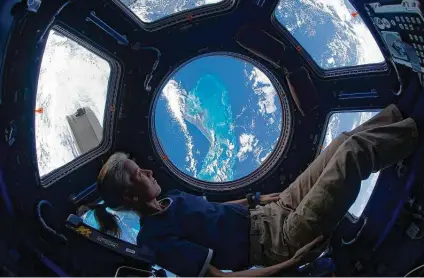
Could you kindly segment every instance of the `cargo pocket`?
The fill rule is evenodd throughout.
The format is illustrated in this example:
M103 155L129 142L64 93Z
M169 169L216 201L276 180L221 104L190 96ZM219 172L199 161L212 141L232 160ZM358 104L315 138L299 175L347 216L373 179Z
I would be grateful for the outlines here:
M253 235L262 235L264 230L263 227L261 220L262 220L261 218L262 212L253 210L251 212L251 221L250 234Z
M287 246L283 240L282 229L277 229L272 225L278 225L272 217L268 216L263 216L263 223L264 231L263 235L262 240L264 247L264 263L268 266L283 262L289 259L289 254ZM270 231L273 230L274 232ZM272 237L279 237L275 238Z
M261 243L263 239L264 229L262 222L261 216L263 213L259 210L251 210L251 216L250 239L250 265L263 265L263 247L262 243Z

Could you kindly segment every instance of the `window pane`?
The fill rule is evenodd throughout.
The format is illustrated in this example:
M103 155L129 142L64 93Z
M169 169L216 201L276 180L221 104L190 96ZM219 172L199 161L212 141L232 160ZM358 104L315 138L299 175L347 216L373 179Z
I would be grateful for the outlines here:
M134 212L130 211L115 211L108 208L107 207L107 211L113 214L117 217L120 229L121 229L121 235L119 239L135 245L137 245L137 237L140 230L140 219L138 215ZM99 230L99 226L95 218L93 209L81 216L81 217L86 225L90 226L95 229ZM167 276L165 277L176 277L176 275L166 270ZM158 269L162 267L155 265L154 268Z
M284 118L289 106L283 106L276 89L267 75L257 67L247 61L232 56L222 55L212 55L198 58L186 64L169 77L157 98L154 117L156 134L162 148L170 162L182 172L199 180L210 182L225 182L237 180L247 176L259 168L274 150L280 137L287 136Z
M137 244L137 236L139 232L140 228L140 221L139 217L135 212L129 211L114 211L108 208L107 207L107 211L113 214L117 217L119 224L120 229L121 227L121 234L120 239L127 242L131 243L135 245ZM82 216L84 223L98 230L99 226L94 216L94 211L90 210Z
M294 37L320 67L324 69L330 69L349 66L354 66L379 63L384 61L383 56L376 42L360 16L353 14L355 10L348 0L280 0L275 12L275 17Z
M77 157L99 145L103 133L102 129L108 83L110 75L110 66L108 62L85 48L76 42L52 29L49 34L41 65L36 98L36 118L35 122L37 158L40 177L64 165Z
M143 22L150 23L161 19L174 14L177 13L197 8L203 6L214 4L224 1L225 0L164 0L160 1L156 0L119 0L127 7Z
M329 120L327 127L324 141L323 145L323 149L327 147L341 132L348 131L352 130L361 124L365 122L377 114L378 112L373 111L371 112L343 112L333 113ZM367 180L362 181L360 191L358 196L356 200L349 210L349 211L354 217L359 218L364 210L368 202L378 178L379 172L375 173L372 173Z

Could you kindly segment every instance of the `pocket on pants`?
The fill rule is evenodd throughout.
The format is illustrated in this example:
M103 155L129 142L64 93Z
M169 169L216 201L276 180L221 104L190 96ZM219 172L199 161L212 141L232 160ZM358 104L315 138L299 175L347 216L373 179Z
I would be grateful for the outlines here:
M250 239L250 263L253 265L263 265L263 245L261 244L263 237L263 233L264 231L263 226L261 222L260 213L257 211L251 211L251 216Z
M262 235L264 232L264 228L262 223L261 214L262 213L257 212L253 213L252 211L251 220L250 235Z

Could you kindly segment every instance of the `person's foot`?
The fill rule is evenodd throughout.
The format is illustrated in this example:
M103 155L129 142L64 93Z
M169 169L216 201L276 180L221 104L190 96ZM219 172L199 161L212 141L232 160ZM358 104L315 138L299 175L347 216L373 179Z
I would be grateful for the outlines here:
M418 97L423 95L421 86L420 81L416 73L411 73L409 77L409 79L407 83L407 87L402 93L399 100L396 105L404 118L407 118L413 114L414 109L416 105L416 100ZM424 109L424 107L421 107L421 109Z

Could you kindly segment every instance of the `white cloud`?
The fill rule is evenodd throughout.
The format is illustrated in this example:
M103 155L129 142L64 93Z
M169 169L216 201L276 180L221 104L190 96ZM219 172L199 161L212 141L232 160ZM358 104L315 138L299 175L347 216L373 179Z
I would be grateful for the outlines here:
M277 108L275 101L276 101L277 92L269 79L264 73L257 68L253 68L250 74L249 79L250 81L254 81L252 87L256 95L258 95L259 100L258 101L259 110L261 115L270 114L276 112Z
M233 152L235 145L229 139L225 138L218 137L216 141L211 145L206 157L203 162L203 167L199 173L198 177L202 179L207 179L212 178L212 181L217 182L223 182L231 180L233 176Z
M110 73L110 66L106 61L78 44L54 31L50 31L43 56L38 83L36 102L36 108L42 108L44 113L36 114L35 121L36 145L39 170L41 176L71 161L79 155L65 116L73 114L80 108L89 107L103 126L103 120L107 89Z
M324 149L335 139L339 132L338 130L340 125L340 122L339 113L336 113L332 115L328 124L327 127L326 133L323 145L323 149Z
M218 3L224 1L222 0L204 0L204 3L207 4L213 4Z
M256 124L254 119L251 120L250 129L254 130L252 129L255 129Z
M383 56L375 40L362 20L359 16L353 17L351 13L355 11L351 4L346 0L281 0L277 8L277 17L289 31L293 33L298 32L304 33L310 37L320 36L322 34L317 34L317 26L331 22L335 29L334 35L328 42L324 41L326 48L322 53L314 57L321 66L328 67L338 67L352 65L360 65L372 63L378 63L384 61ZM307 51L308 45L304 45Z
M354 216L359 217L360 217L368 202L370 198L375 186L379 176L379 172L377 173L372 173L368 179L361 182L361 188L357 198L352 206L350 207L349 212L353 214Z
M218 3L224 0L199 0L195 1L181 0L177 1L159 0L138 0L134 1L130 0L120 0L124 3L129 6L130 10L144 22L152 22L171 15L176 13L192 9L198 7L206 5Z
M163 89L163 95L166 99L168 103L168 110L170 113L180 126L185 138L186 144L187 154L185 159L188 165L186 169L192 173L195 178L197 174L196 166L197 162L195 158L194 159L193 150L194 147L192 138L188 131L187 126L184 120L183 113L185 106L185 98L187 94L185 90L181 87L179 83L174 80L170 80Z
M358 64L379 63L383 62L384 58L380 50L373 37L366 26L363 22L356 22L353 26L353 33L355 37L358 42L358 55L359 59Z
M267 153L262 157L260 159L260 163L264 162L269 156L272 152L273 151L271 151Z
M242 161L246 159L249 152L253 152L255 148L258 144L258 141L253 134L248 134L244 133L240 135L239 140L240 146L239 150L237 154L239 161Z
M242 116L245 111L246 111L247 107L246 105L242 107L242 111L237 115L236 114L235 121Z
M241 162L247 159L248 155L251 154L258 165L261 165L268 157L272 152L275 146L275 144L278 140L278 137L274 143L271 147L265 147L261 144L259 144L259 141L254 134L242 133L239 138L239 143L240 147L238 152L236 156L239 160ZM265 155L263 153L266 151Z
M376 113L377 112L361 112L360 111L359 116L355 117L354 123L353 124L351 130L355 129L355 128L364 123L373 117Z
M347 112L352 114L352 117L354 117L354 120L350 130L339 130L341 121L339 117L341 113L335 113L332 115L328 124L326 133L324 141L323 148L326 148L331 142L333 140L343 131L350 131L354 129L360 125L364 123L373 117L376 113L377 112Z

